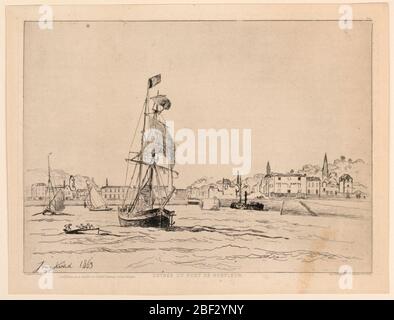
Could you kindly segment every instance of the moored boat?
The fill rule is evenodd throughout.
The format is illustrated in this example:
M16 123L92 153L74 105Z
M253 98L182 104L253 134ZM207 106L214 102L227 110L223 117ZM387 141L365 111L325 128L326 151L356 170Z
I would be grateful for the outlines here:
M131 217L127 212L121 213L121 211L118 215L120 226L125 227L154 227L167 228L173 226L173 217L175 214L175 212L162 208L156 208L148 210L138 212Z
M61 215L65 213L62 213L65 208L64 202L65 198L64 192L62 188L55 188L52 182L51 171L50 161L50 157L53 153L49 153L47 158L48 164L48 186L46 192L45 200L46 202L45 207L42 211L33 215L40 215L38 214L47 215Z
M201 201L198 199L190 198L187 200L187 204L190 205L201 205Z
M98 208L89 208L89 211L111 211L114 209L110 207L100 207Z
M242 180L239 174L237 176L237 184L239 197L239 201L237 202L232 202L230 206L230 208L234 209L249 210L264 211L264 204L262 203L253 201L248 203L247 198L247 192L245 191L244 197L244 201L242 201Z
M232 204L231 202L230 208L237 209L249 210L264 211L264 204L257 202L243 203L237 202L233 202Z

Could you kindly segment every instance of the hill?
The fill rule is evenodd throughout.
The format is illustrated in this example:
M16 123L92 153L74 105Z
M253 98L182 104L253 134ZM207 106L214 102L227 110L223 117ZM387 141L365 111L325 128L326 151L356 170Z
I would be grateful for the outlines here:
M48 179L48 174L47 170L43 169L29 169L25 171L24 178L24 184L26 188L30 188L31 185L35 183L47 183ZM54 185L61 185L65 182L68 186L70 176L71 174L64 171L60 169L51 169L51 175L52 181ZM86 180L92 181L92 178L78 174L74 175L75 181L75 185L77 189L86 189Z

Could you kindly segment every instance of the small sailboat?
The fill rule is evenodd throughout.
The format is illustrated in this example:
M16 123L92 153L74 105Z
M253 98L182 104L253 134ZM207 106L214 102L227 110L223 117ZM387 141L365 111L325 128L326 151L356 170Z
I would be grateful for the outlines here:
M36 215L40 214L47 215L56 215L63 214L62 212L65 208L64 202L65 198L64 190L61 188L56 188L53 184L51 176L50 157L52 153L48 153L48 185L45 199L46 205L43 211L35 214Z
M173 140L169 136L168 128L164 122L161 113L170 108L171 104L170 100L164 95L157 95L150 98L150 90L162 81L160 74L149 79L145 101L143 107L143 124L140 148L138 152L129 152L129 156L126 160L128 164L126 174L126 182L128 179L129 163L134 164L134 169L122 204L118 209L118 217L120 226L127 227L147 227L168 228L174 225L173 217L175 216L175 212L165 208L175 191L173 184L173 173L178 174L173 170L175 161L175 149ZM146 137L153 138L154 142L148 141Z
M96 189L96 187L92 184L88 182L87 183L88 191L88 195L86 200L86 204L90 211L111 211L112 209L113 208L109 207L101 195Z

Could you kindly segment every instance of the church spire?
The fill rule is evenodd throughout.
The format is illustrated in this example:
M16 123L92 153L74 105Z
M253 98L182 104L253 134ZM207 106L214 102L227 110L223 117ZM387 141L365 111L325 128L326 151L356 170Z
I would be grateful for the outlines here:
M266 167L266 174L269 175L271 174L271 169L269 161L268 160Z
M329 176L329 171L328 167L327 154L325 153L323 165L322 170L322 178L325 178Z

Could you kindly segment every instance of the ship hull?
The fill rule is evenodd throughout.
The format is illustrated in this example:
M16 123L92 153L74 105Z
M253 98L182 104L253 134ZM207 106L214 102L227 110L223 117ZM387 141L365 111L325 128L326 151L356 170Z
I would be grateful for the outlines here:
M65 213L61 212L64 210L55 211L51 209L47 208L45 209L41 212L41 214L49 216L54 215L62 215Z
M69 230L65 230L63 231L67 234L100 234L100 229L98 228L93 228L91 229L79 229Z
M106 208L89 208L89 211L110 211L114 208L108 207L104 207Z
M260 211L265 211L264 204L256 202L247 203L247 204L242 203L238 202L233 202L232 204L231 202L230 208L234 209L251 210Z
M127 213L119 212L118 211L118 215L120 226L125 227L145 227L168 228L173 225L173 221L174 211L170 211L166 209L154 208L156 209L147 210L143 212L140 212L134 215L127 215Z

